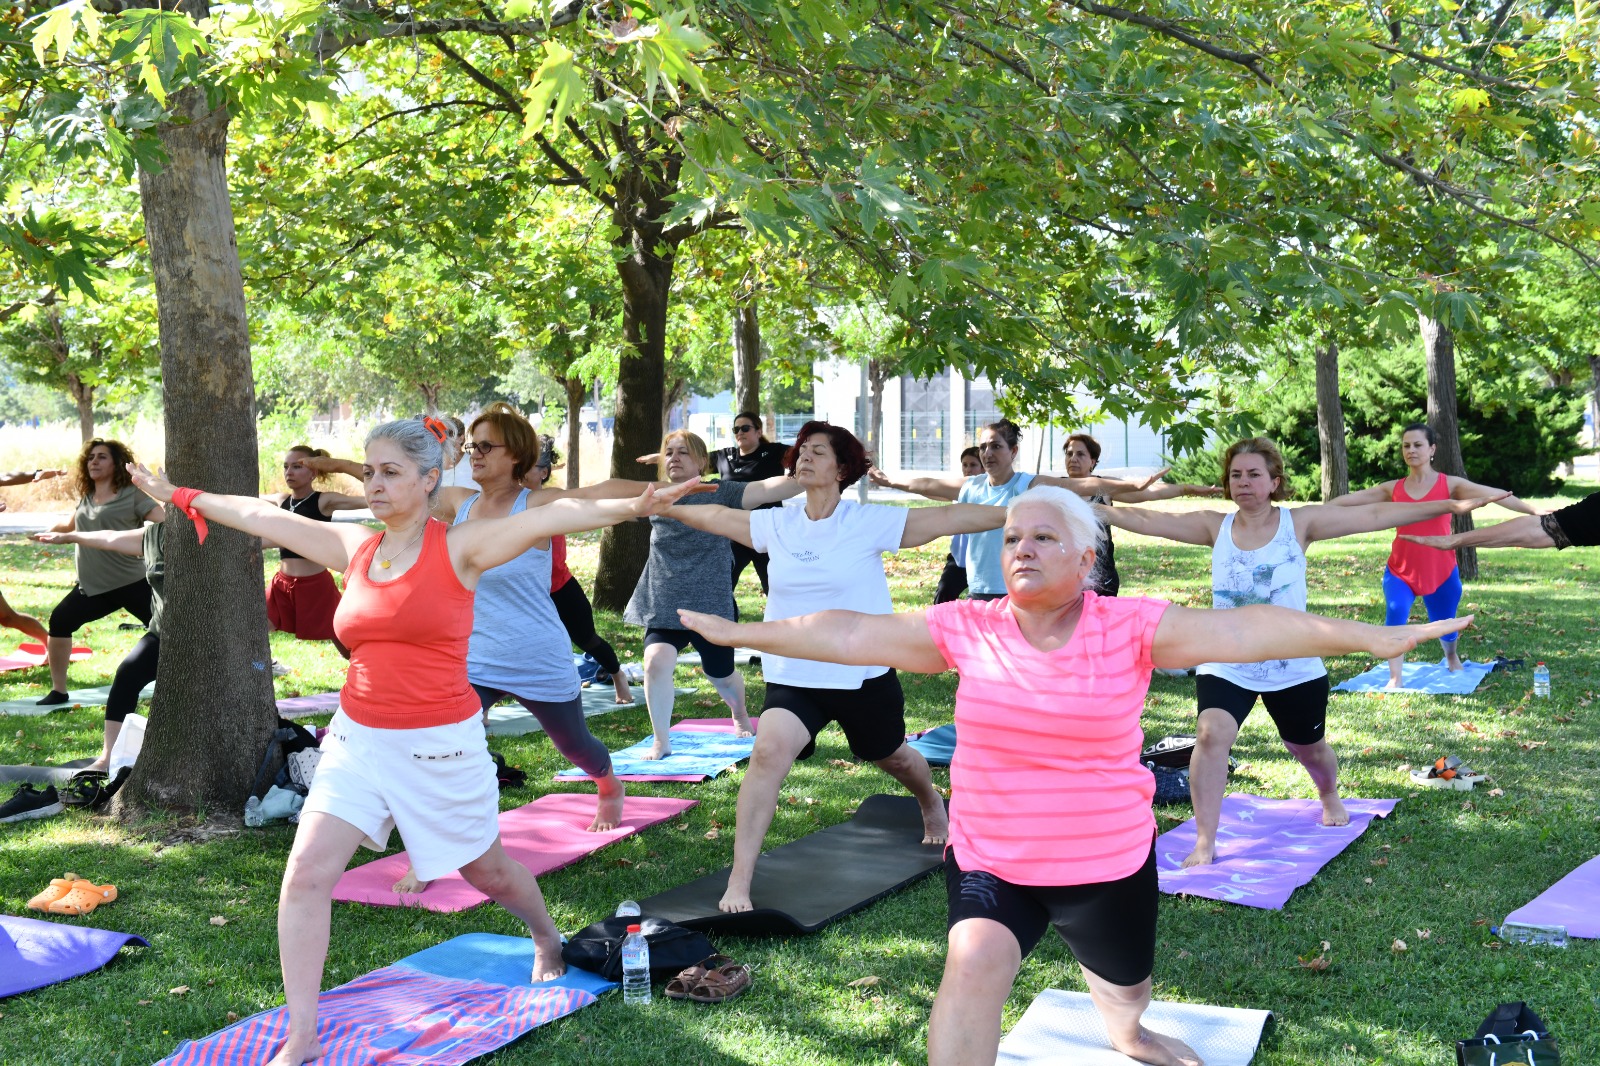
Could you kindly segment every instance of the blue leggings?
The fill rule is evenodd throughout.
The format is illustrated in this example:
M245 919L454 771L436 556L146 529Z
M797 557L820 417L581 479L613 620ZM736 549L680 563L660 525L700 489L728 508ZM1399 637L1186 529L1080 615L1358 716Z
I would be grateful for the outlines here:
M1383 575L1382 584L1386 602L1386 625L1394 626L1407 624L1417 596L1414 590L1386 566ZM1438 588L1422 597L1429 621L1434 621L1454 618L1464 591L1458 569L1452 569L1451 573ZM1444 643L1454 643L1459 634L1450 634L1439 638Z

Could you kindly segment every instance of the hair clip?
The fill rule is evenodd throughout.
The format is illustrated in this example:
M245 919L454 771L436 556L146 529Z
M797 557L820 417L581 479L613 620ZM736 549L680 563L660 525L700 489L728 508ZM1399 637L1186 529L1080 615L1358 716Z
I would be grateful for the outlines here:
M444 444L449 434L447 425L440 420L429 416L424 416L421 420L426 428L435 436L439 443Z

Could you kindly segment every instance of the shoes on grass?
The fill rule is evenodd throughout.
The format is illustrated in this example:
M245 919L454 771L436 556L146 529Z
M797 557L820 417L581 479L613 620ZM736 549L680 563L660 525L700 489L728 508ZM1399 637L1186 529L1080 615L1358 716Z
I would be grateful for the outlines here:
M291 668L279 661L274 659L271 664L271 672L273 676L285 676L293 672Z
M56 789L52 785L40 790L29 784L22 784L8 801L0 806L0 823L8 823L49 817L62 812L64 808Z
M57 898L47 903L42 909L48 913L69 916L80 916L90 914L100 905L114 902L118 897L118 890L114 884L96 885L85 879L79 879L72 882L67 891ZM52 881L51 889L56 888L56 882Z

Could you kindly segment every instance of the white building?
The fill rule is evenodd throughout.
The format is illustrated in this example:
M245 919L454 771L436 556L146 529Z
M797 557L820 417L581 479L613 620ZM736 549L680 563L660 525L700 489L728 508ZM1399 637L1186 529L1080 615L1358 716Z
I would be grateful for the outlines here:
M974 444L982 427L1001 418L993 388L982 376L969 378L949 368L924 381L905 374L885 384L882 403L883 446L876 462L891 476L958 472L960 451ZM1036 472L1064 471L1061 448L1070 432L1088 432L1102 444L1100 472L1164 466L1167 453L1166 436L1137 423L1106 419L1090 425L1064 427L1023 424L1018 468ZM814 362L815 417L852 429L861 438L866 439L866 404L863 399L864 377L860 363L829 359Z

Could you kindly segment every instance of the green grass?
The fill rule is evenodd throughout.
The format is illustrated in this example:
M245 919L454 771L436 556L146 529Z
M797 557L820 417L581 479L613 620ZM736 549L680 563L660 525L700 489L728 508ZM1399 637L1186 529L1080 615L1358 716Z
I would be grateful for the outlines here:
M1491 675L1472 697L1335 696L1330 724L1348 795L1403 798L1393 817L1378 823L1277 913L1163 896L1155 979L1159 998L1270 1008L1279 1016L1256 1061L1262 1064L1440 1063L1499 1000L1526 999L1549 1021L1575 1063L1600 1057L1600 945L1579 941L1568 951L1499 946L1488 927L1600 849L1595 783L1600 772L1600 670L1589 568L1600 561L1584 551L1483 553L1484 580L1469 587L1463 608L1479 615L1462 651L1477 660L1499 652L1528 659L1529 671ZM148 1063L229 1020L281 1002L275 943L276 890L293 831L279 826L185 843L180 820L133 829L74 813L42 822L0 827L0 909L23 915L25 900L66 869L118 884L123 897L91 922L146 935L153 946L128 952L101 973L0 1002L0 1063ZM943 961L943 882L931 879L811 938L717 941L720 949L756 967L752 993L718 1009L660 1001L641 1011L614 997L540 1029L489 1061L497 1063L910 1063L925 1059L926 1022ZM687 816L608 848L540 882L559 926L570 931L609 913L621 898L638 899L729 862L738 771L702 785L631 785L635 793L700 799ZM518 923L494 906L456 915L336 905L327 984L341 982L464 931L519 932ZM836 732L788 780L769 846L842 820L861 798L895 786L872 766L855 766ZM1381 622L1378 578L1390 537L1377 534L1313 547L1311 609ZM1195 606L1207 602L1207 552L1118 534L1125 594L1147 591ZM100 712L81 710L39 718L0 719L0 762L57 762L97 749ZM1233 790L1309 798L1311 786L1259 712L1240 736ZM14 605L44 614L70 582L67 554L10 540L0 544L0 582ZM1505 795L1419 791L1398 767L1454 751L1493 776ZM1005 1011L1008 1028L1042 988L1084 986L1063 945L1049 937L1025 964ZM277 682L280 695L336 687L342 665L329 647L274 637L274 653L296 671ZM502 797L508 809L546 792L561 763L542 734L492 742L532 783ZM897 605L926 604L943 558L943 544L888 560ZM1192 727L1192 681L1155 679L1145 729L1153 738ZM138 634L118 631L115 617L87 628L95 659L72 667L75 684L101 684ZM924 729L950 719L951 677L906 677L910 724ZM643 707L589 720L597 735L615 750L649 731ZM684 669L696 695L679 700L682 717L721 713L708 683ZM0 699L43 691L43 669L0 675ZM640 632L603 616L623 658L638 660ZM573 538L573 568L589 584L598 537ZM1533 659L1551 663L1555 694L1547 701L1530 696ZM1332 968L1315 974L1295 961L1329 941ZM740 595L747 617L761 609L751 573ZM1336 679L1371 665L1353 658L1328 663ZM1185 807L1160 811L1163 829L1190 815ZM749 672L752 707L762 699L759 670ZM862 990L849 983L869 975L880 982Z

